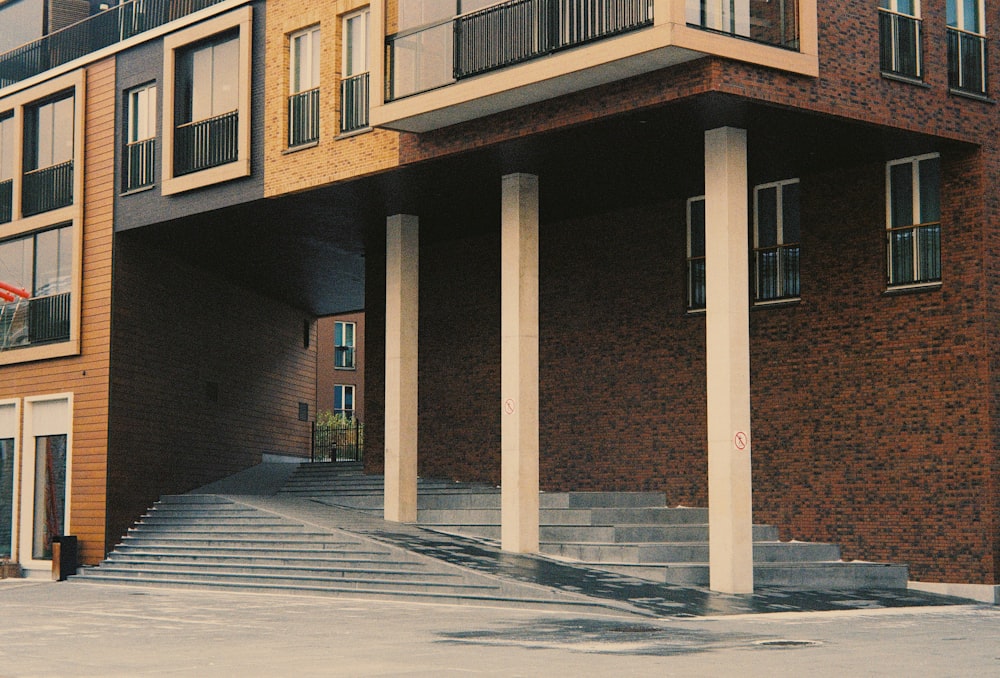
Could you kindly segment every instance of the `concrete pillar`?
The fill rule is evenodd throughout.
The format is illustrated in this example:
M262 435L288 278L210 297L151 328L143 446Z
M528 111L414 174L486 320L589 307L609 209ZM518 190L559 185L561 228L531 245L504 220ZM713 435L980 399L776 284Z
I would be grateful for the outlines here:
M418 346L418 241L419 225L417 217L408 215L394 215L387 219L386 244L386 322L385 345L385 461L384 516L386 520L401 522L415 522L417 517L417 428L418 394L417 352Z
M732 128L720 128L705 132L706 282L708 464L710 541L710 589L730 593L749 593L753 591L750 436L748 225L748 197L746 131Z
M521 553L535 553L539 549L538 332L538 177L526 174L511 174L502 178L501 267L501 404L502 490L501 545L503 550Z

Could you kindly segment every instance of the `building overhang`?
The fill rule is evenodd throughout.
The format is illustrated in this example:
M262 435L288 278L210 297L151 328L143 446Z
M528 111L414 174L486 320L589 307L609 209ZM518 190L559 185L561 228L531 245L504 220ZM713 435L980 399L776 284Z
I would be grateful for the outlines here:
M815 0L800 0L798 51L688 25L685 18L686 0L654 0L654 23L646 27L457 81L434 89L387 101L381 96L387 92L384 82L385 73L374 72L370 120L372 126L417 133L426 132L579 91L634 77L707 56L720 57L810 77L819 76ZM382 17L375 17L374 25L378 25Z

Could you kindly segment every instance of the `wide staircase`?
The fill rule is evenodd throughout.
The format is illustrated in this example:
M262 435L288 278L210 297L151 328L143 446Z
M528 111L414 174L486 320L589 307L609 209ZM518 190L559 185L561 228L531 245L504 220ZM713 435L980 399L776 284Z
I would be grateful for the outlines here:
M662 583L699 586L709 585L708 509L704 508L667 507L662 492L566 492L540 494L540 551L547 556ZM777 528L769 525L753 525L754 585L805 589L906 589L908 572L904 565L842 560L837 544L779 541ZM418 482L418 522L420 526L494 542L500 539L500 488L420 478ZM330 505L347 507L377 515L382 511L383 478L330 464L302 464L281 490L281 495L305 497Z
M536 579L501 576L505 559L494 560L500 569L476 568L476 560L489 550L496 554L500 533L500 490L494 487L424 479L418 481L418 525L412 526L382 521L383 477L363 474L359 463L299 464L294 473L263 489L259 471L247 471L258 495L233 491L240 483L227 481L221 494L216 484L193 494L165 496L145 513L101 565L82 569L77 582L209 587L390 598L399 597L451 602L504 601L521 605L572 606L588 604L573 586L551 587ZM553 568L578 567L582 577L593 579L593 572L640 581L696 586L708 586L708 510L666 506L661 492L573 492L541 494L541 551ZM842 561L836 545L779 541L775 527L754 525L755 586L810 590L906 589L906 566Z

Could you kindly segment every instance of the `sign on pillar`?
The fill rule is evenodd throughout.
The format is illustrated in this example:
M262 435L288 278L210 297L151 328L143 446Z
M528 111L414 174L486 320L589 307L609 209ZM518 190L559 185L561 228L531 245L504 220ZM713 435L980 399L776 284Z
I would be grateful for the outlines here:
M720 128L705 132L706 286L706 342L710 575L710 589L729 593L749 593L753 591L753 557L751 505L749 339L748 234L748 197L746 131L733 128Z
M513 174L502 178L501 231L501 446L502 450L501 489L501 545L503 550L522 553L537 553L539 545L538 340L538 180L535 175Z

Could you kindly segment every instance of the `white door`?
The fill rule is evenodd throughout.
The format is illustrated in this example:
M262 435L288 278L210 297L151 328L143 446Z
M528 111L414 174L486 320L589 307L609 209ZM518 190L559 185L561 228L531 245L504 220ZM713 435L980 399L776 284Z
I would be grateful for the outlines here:
M25 419L22 449L22 470L20 486L20 564L29 570L51 569L52 537L70 533L69 509L71 458L71 396L64 395L25 399Z

